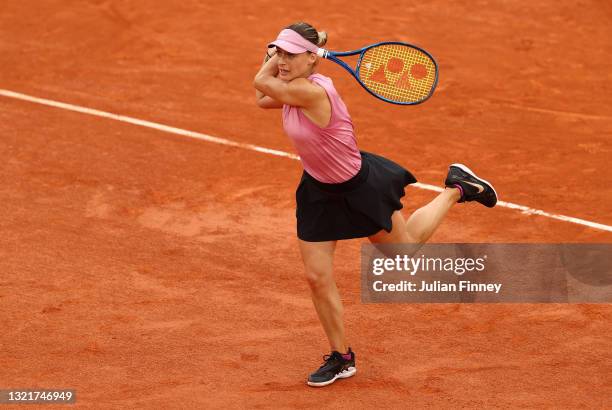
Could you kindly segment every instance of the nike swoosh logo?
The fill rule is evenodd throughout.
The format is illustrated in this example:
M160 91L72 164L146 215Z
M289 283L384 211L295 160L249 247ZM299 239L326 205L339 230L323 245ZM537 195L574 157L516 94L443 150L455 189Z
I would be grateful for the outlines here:
M485 189L486 188L482 185L474 183L469 182L464 180L463 182L472 186L476 187L478 189L478 193L482 193Z

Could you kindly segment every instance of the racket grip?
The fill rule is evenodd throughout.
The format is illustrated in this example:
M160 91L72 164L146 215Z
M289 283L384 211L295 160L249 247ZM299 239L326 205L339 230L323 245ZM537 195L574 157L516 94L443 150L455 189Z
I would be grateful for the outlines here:
M264 63L265 63L276 54L276 49L274 46L273 48L269 48L264 59ZM272 50L272 52L270 55L270 50Z

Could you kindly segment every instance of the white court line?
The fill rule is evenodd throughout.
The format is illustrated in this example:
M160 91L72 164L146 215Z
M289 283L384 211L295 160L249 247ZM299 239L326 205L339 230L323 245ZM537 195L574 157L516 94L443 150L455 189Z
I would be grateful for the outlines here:
M251 144L242 143L197 132L190 131L153 122L75 105L31 96L3 89L0 89L0 95L7 97L31 102L77 112L110 119L154 129L169 133L180 135L213 143L236 147L297 160L300 160L297 155L278 150L271 149ZM553 219L585 226L600 230L612 232L612 226L568 216L555 214L521 205L503 201L498 201L496 206L503 207L520 211L524 214L531 215L537 215ZM421 183L416 183L412 185L418 188L437 192L441 192L444 189L437 186Z

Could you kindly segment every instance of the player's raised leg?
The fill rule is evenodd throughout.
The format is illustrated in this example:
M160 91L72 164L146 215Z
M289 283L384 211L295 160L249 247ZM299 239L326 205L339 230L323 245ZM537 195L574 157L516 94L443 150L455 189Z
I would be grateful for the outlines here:
M448 212L460 198L460 191L456 188L449 188L440 193L436 198L426 205L416 210L406 221L400 211L395 211L392 216L392 229L390 233L383 230L368 238L373 243L417 244L425 243L435 231L442 221Z
M428 204L418 209L405 221L399 210L392 215L392 229L389 233L383 230L368 238L372 243L419 244L425 243L435 231L449 211L456 203L476 201L488 207L494 207L497 201L497 193L489 182L479 177L464 164L452 164L449 168L448 174L445 181L446 189L442 192Z

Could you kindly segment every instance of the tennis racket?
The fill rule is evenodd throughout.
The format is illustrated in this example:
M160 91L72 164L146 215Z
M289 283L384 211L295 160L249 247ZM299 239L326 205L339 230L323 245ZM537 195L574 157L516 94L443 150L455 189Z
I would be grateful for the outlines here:
M432 55L417 46L401 42L380 42L360 49L346 52L336 52L319 48L318 55L323 58L333 61L341 66L351 74L365 90L375 97L390 103L404 105L413 105L421 103L430 98L438 82L438 66ZM352 56L359 54L357 64L354 70L338 57Z

